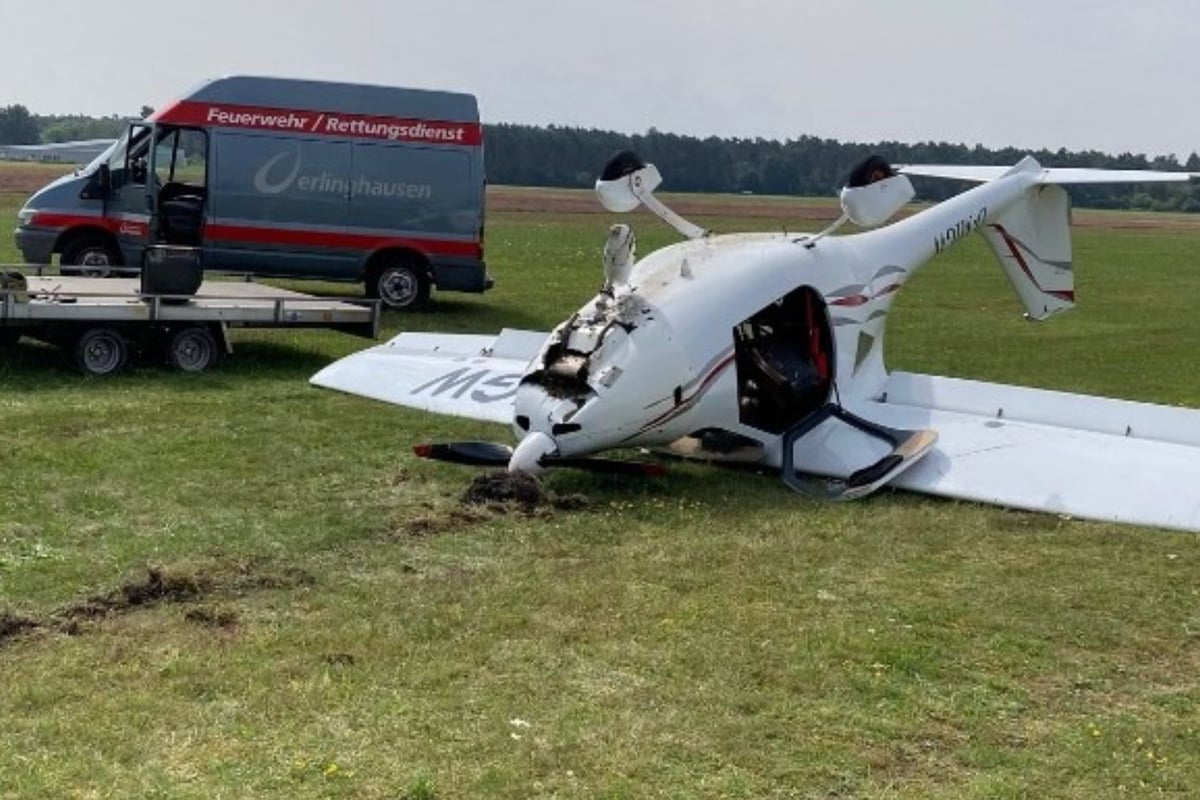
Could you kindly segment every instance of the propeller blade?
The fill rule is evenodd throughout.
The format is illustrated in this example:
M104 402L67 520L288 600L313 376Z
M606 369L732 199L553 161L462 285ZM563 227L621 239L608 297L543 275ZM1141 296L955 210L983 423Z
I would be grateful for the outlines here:
M491 442L465 441L460 442L421 444L414 446L413 451L419 457L452 463L475 466L508 468L514 449L507 445ZM539 465L544 468L559 467L571 468L606 474L659 477L666 474L668 468L656 462L630 461L596 457L562 457L547 455L540 458Z
M428 459L475 466L507 467L513 451L510 446L494 442L466 441L448 443L422 444L414 446L413 451L417 456Z

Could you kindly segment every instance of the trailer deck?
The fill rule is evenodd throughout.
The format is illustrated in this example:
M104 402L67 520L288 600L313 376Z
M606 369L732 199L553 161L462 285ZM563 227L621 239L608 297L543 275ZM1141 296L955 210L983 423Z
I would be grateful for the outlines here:
M232 327L336 327L370 337L377 333L378 305L318 297L281 288L243 281L205 281L194 296L184 298L139 294L139 280L135 278L98 278L63 276L28 277L25 292L5 290L0 308L0 323L20 327L58 320L72 321L151 322L220 322Z
M0 284L0 340L12 341L23 335L74 350L75 362L85 372L102 375L121 368L132 351L155 349L155 345L164 344L168 362L181 369L195 372L210 365L222 350L229 352L226 328L316 327L333 329L370 338L377 337L380 318L379 303L322 297L243 280L205 280L193 296L143 294L138 278L103 278L49 275L16 277L10 269L7 285ZM197 351L216 350L211 358L196 358Z

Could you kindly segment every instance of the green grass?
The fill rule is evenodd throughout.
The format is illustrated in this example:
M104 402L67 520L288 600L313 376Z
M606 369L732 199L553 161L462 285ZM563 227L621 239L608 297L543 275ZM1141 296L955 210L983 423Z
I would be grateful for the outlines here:
M213 372L188 377L145 366L111 381L79 378L54 349L24 343L1 359L0 611L42 620L143 576L150 565L208 587L201 595L45 629L0 645L0 797L709 798L1187 796L1200 781L1200 549L1195 536L1081 522L891 492L850 505L817 504L790 493L775 477L682 465L650 483L561 472L546 480L551 491L588 495L586 511L464 512L457 501L473 472L413 459L410 444L431 439L507 436L501 427L431 416L309 388L310 373L365 343L333 332L237 333L235 357ZM1112 227L1076 231L1079 309L1050 323L1028 324L986 249L972 241L933 262L900 299L887 346L894 367L1200 406L1200 330L1192 310L1200 291L1200 235L1194 229L1148 232ZM606 215L495 213L488 220L488 259L498 287L483 297L443 295L428 314L387 317L386 328L492 331L504 326L546 329L583 302L597 287ZM672 240L668 231L638 215L641 251ZM720 231L777 223L704 217ZM11 219L21 198L0 196L0 219ZM0 239L0 261L15 260L11 241Z

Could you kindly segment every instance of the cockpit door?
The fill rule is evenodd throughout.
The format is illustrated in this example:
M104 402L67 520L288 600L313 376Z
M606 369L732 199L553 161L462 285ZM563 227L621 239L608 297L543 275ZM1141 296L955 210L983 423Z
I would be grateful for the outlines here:
M782 433L820 408L827 402L832 390L835 360L832 334L826 305L819 292L808 286L802 286L756 312L734 328L739 410L739 419L743 424L771 433Z

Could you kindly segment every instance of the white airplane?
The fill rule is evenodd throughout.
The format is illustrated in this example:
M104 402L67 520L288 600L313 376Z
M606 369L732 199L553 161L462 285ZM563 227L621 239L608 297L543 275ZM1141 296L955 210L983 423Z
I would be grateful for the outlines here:
M843 500L867 495L882 486L1069 516L1200 531L1200 411L951 378L888 371L883 360L883 339L891 304L919 266L974 231L984 236L1031 318L1041 320L1074 306L1067 184L1185 181L1200 174L1044 168L1029 156L1012 167L908 166L896 171L875 156L858 165L841 194L842 218L821 233L711 233L676 215L652 194L662 179L657 169L625 151L609 162L595 188L604 207L617 213L645 205L686 238L635 261L633 233L627 225L612 225L603 252L605 288L549 334L507 329L495 336L409 333L335 362L310 379L319 386L429 411L510 424L518 442L515 448L480 441L418 446L419 456L534 473L558 465L614 471L654 472L660 465L595 457L612 448L650 448L697 459L748 462L779 469L789 486ZM981 184L926 210L884 226L914 195L908 174L962 180ZM852 235L829 236L847 220L870 230Z

